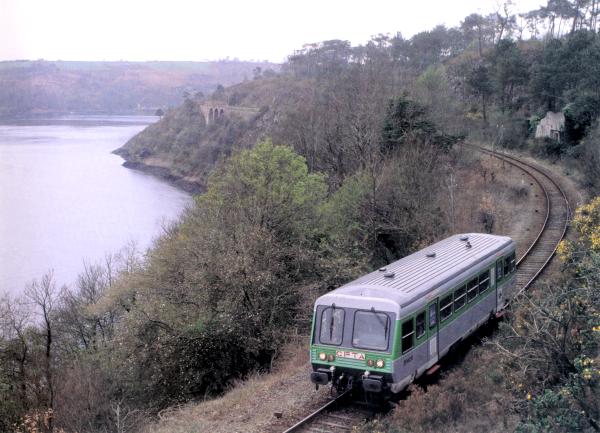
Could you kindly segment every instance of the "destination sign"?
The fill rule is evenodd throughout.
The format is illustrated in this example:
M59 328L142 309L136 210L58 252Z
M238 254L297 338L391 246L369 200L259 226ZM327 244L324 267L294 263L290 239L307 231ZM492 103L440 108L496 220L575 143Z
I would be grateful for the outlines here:
M337 351L336 353L336 357L341 358L346 358L364 361L365 359L365 354L363 353L348 351Z

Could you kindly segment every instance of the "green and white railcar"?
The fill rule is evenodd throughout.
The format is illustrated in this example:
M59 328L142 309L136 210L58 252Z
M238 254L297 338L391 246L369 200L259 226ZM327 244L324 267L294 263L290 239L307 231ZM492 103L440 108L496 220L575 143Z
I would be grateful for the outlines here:
M434 365L455 345L504 308L514 294L516 265L515 242L509 237L472 233L452 236L364 276L318 298L314 308L311 348L312 382L318 385L331 384L339 389L357 385L370 392L400 391Z

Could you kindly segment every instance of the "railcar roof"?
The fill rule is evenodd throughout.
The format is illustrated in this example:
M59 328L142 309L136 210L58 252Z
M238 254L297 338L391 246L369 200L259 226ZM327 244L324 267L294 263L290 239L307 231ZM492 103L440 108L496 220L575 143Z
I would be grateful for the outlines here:
M454 278L473 266L509 246L513 241L509 237L475 233L453 235L436 243L355 280L323 296L317 300L317 304L327 304L343 298L359 297L391 301L402 308L422 296ZM394 273L393 278L385 275L389 273ZM436 253L432 258L431 253Z

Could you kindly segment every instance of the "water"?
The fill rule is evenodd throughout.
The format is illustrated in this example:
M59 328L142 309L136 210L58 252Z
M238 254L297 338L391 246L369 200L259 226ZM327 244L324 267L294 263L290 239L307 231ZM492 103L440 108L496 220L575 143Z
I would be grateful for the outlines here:
M10 125L0 125L0 294L7 292L17 296L33 278L39 278L52 268L58 285L73 283L83 266L83 261L94 263L102 260L105 254L116 252L130 242L136 242L139 248L146 249L161 231L164 223L176 219L191 200L190 196L163 181L146 174L121 167L123 159L110 153L157 118L140 116L71 116L54 119L14 122Z

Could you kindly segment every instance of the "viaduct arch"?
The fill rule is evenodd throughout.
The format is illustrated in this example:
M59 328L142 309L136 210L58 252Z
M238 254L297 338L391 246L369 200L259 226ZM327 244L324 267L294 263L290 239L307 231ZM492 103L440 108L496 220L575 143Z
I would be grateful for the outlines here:
M246 120L248 120L260 112L255 108L236 106L231 106L226 104L213 101L208 101L199 105L200 111L203 115L207 125L213 124L232 114L236 114Z

